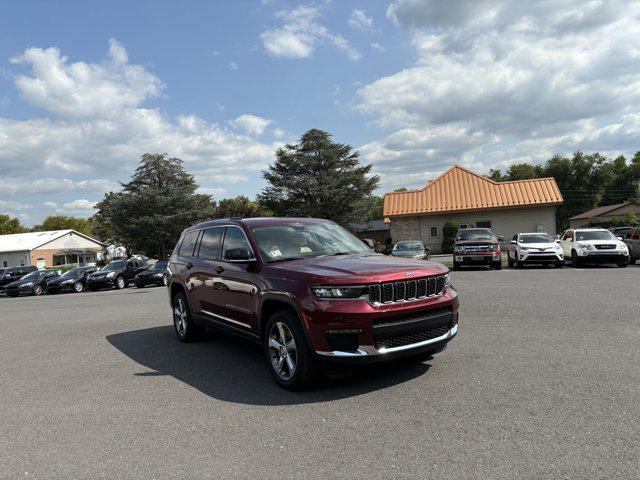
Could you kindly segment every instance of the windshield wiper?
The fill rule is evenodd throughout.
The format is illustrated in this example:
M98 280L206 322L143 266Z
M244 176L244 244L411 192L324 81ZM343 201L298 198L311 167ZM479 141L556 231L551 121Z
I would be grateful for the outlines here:
M271 259L266 262L268 263L272 263L285 261L302 259L305 258L310 258L308 257L299 256L295 257L291 257L276 259Z

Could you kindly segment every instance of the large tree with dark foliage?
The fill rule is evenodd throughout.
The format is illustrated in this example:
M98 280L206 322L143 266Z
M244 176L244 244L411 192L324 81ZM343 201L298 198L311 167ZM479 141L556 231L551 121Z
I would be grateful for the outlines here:
M89 236L95 236L93 217L87 218L73 217L61 215L52 215L45 218L41 224L36 225L31 229L34 231L46 231L71 229Z
M184 170L181 159L170 158L165 154L144 154L129 183L122 183L122 192L108 192L102 201L98 203L95 217L97 234L105 241L124 245L129 251L164 258L171 252L182 230L199 221L212 217L214 212L210 196L196 193L197 185L192 176Z
M20 223L19 219L15 217L11 217L5 214L0 214L0 235L8 234L23 233L28 230Z
M222 218L239 217L243 218L260 217L265 217L272 214L259 203L251 200L247 197L243 195L239 195L236 197L223 199L213 204L215 209L214 216L218 218Z
M380 182L378 176L369 176L372 165L359 165L359 151L352 151L352 146L333 142L329 133L321 130L313 129L304 133L297 144L288 144L276 151L276 161L262 175L269 184L258 197L258 201L277 216L310 216L329 219L342 224L368 216L367 210L372 207L369 198Z
M570 217L596 207L615 204L630 200L640 202L640 152L636 153L629 163L623 155L611 160L598 153L587 154L577 151L569 158L556 155L542 165L534 165L526 163L511 165L505 175L499 170L491 170L490 178L496 181L509 181L530 178L554 177L564 198L564 204L558 207L557 222L558 229L566 228Z

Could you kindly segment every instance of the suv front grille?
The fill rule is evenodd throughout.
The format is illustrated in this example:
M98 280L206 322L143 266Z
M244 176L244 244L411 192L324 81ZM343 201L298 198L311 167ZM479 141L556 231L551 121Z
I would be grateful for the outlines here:
M445 275L439 275L437 276L413 280L401 281L370 285L369 288L369 299L371 303L376 304L384 303L385 304L425 298L442 295L445 285Z
M450 325L441 325L441 326L426 330L422 332L418 332L375 340L374 345L376 349L398 347L417 343L439 337L444 335L450 330Z
M610 249L615 249L616 247L615 245L609 244L596 244L595 247L597 249L603 250Z

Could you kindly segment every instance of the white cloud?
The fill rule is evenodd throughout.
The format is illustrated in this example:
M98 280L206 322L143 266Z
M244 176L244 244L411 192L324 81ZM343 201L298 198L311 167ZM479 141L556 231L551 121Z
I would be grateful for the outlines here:
M288 58L307 58L311 56L318 45L329 44L343 51L353 60L357 60L362 57L359 52L351 46L347 40L340 35L330 32L328 28L320 23L321 13L317 7L301 5L291 10L284 10L277 13L276 17L282 21L283 25L277 28L266 30L260 35L265 51L269 56Z
M373 19L367 16L364 11L358 9L354 9L348 21L349 26L352 28L367 31L371 30L373 26Z
M93 210L97 202L93 202L86 199L79 199L63 204L63 209L74 210Z
M271 124L270 120L257 116L249 114L243 114L235 119L228 121L230 125L241 130L250 135L260 136L263 133L267 126Z
M372 42L371 44L371 48L374 50L381 52L385 52L385 48L380 44L377 42Z
M31 209L32 205L30 204L13 201L0 200L0 212L13 212L23 210Z
M629 153L638 148L632 117L640 111L640 3L620 0L608 2L591 1L525 2L515 3L504 0L454 0L444 3L434 0L397 0L388 9L388 17L411 35L418 57L415 64L360 88L358 110L372 117L375 124L396 129L396 133L366 146L367 152L380 162L399 157L408 164L405 170L399 167L398 174L415 171L419 164L425 170L439 170L434 167L445 162L470 162L483 168L511 162L518 158L539 162L556 153L567 154L579 149ZM472 149L464 140L455 144L445 153L433 148L434 134L443 135L461 130L475 136ZM429 141L422 144L409 141L407 132L417 133Z
M285 131L283 129L279 128L275 128L273 131L273 136L276 138L281 138L285 135Z
M230 70L234 71L239 69L239 66L234 62L230 62L227 67Z
M225 194L226 193L226 189L218 187L210 188L212 187L202 187L202 186L198 188L197 193L209 195L213 197L213 198L217 198Z
M53 209L58 207L58 205L56 202L50 201L45 201L47 202L43 202L42 207L48 209Z
M127 53L123 46L113 39L109 41L108 59L100 64L91 64L83 62L68 63L67 57L62 56L58 48L29 48L21 55L11 58L12 63L29 65L34 76L18 75L15 81L17 88L24 99L34 105L65 119L102 118L112 118L125 108L135 107L147 98L160 95L163 85L157 77L141 66L128 63Z

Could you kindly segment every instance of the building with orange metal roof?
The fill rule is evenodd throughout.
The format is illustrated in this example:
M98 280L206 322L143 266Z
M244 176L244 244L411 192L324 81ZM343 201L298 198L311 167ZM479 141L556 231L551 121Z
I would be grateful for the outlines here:
M490 227L499 236L510 237L518 232L544 231L554 236L556 232L556 207L564 201L554 178L544 178L504 182L497 182L460 166L455 165L436 179L429 182L423 189L389 193L384 196L384 216L386 221L390 222L390 232L392 240L421 240L435 252L441 251L442 229L447 221L458 221L462 227Z

